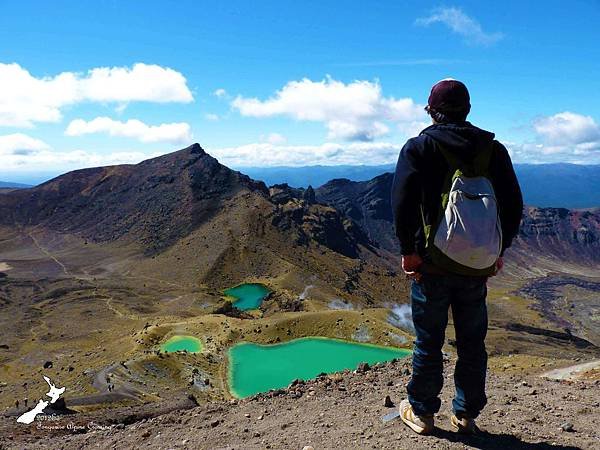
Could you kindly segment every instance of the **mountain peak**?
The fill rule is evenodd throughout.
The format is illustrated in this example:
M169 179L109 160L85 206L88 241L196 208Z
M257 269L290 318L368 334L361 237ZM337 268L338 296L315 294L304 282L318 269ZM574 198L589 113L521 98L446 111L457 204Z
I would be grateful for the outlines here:
M195 143L186 149L187 150L192 154L202 154L200 155L206 154L204 150L202 148L198 143Z
M195 143L189 147L134 164L100 167L69 172L32 189L6 193L0 199L0 223L41 224L51 229L75 233L93 241L111 241L124 237L139 242L152 252L162 249L188 233L218 212L222 204L242 191L251 191L263 196L269 196L265 185L221 164Z

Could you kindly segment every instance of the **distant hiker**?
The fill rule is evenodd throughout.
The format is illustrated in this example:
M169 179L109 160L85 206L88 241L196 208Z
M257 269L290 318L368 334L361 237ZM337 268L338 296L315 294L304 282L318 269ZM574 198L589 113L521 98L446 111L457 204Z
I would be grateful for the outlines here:
M18 411L19 407L19 400L17 400L19 399L15 400L15 407Z
M400 418L417 433L426 434L434 429L434 414L439 411L441 403L439 396L443 382L443 363L442 350L448 318L448 308L452 308L458 358L454 372L455 394L451 423L459 432L477 432L475 419L486 404L485 386L487 355L484 342L488 322L486 305L487 279L503 268L502 256L518 232L523 208L521 191L506 148L494 138L494 134L476 127L465 120L471 108L469 92L463 82L447 79L433 85L426 110L434 123L405 144L399 155L392 190L392 203L396 232L399 239L403 271L413 279L411 289L411 307L416 336L413 357L413 375L407 388L408 398L400 403Z

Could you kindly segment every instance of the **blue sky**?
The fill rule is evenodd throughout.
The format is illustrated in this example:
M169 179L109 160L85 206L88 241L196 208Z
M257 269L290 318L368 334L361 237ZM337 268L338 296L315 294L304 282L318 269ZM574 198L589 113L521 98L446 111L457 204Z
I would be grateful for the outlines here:
M503 2L501 7L488 2L373 1L369 2L286 1L108 2L0 2L0 179L15 179L37 173L60 172L80 167L137 161L197 142L229 166L339 164L380 164L394 161L403 143L427 124L423 110L432 83L449 76L464 81L472 92L472 123L495 132L508 146L516 162L555 162L600 163L600 30L600 5L594 1Z

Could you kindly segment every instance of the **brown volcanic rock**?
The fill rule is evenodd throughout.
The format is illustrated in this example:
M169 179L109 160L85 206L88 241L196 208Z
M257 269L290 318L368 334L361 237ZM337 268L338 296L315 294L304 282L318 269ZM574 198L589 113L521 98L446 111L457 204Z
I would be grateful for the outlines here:
M340 254L353 258L357 258L359 254L358 243L368 247L370 243L362 231L349 220L345 220L343 216L335 209L324 205L308 205L304 202L288 202L273 218L272 224L284 230L295 226L298 232L297 240L298 244L305 244L310 238Z
M360 251L359 245L372 250L373 243L364 232L351 218L347 217L334 207L316 203L314 190L310 187L306 189L292 188L285 184L271 186L270 190L271 200L278 205L272 220L272 224L282 230L294 229L296 233L296 244L305 245L311 238L336 252L351 258L358 258Z
M133 165L124 165L94 168L73 171L58 177L35 188L8 193L0 198L0 221L7 225L40 225L56 231L77 234L87 239L99 242L111 241L125 237L143 244L147 252L152 253L163 249L211 218L225 200L245 189L267 196L265 183L255 181L218 163L216 159L205 153L198 143L188 148Z

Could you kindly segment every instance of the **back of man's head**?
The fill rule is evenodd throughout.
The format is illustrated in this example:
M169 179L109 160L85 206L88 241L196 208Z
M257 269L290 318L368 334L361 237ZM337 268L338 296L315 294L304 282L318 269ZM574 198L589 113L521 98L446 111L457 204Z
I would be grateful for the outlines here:
M445 79L438 82L432 87L426 110L435 121L439 123L454 122L464 122L470 111L470 96L467 88L464 83L453 79Z

